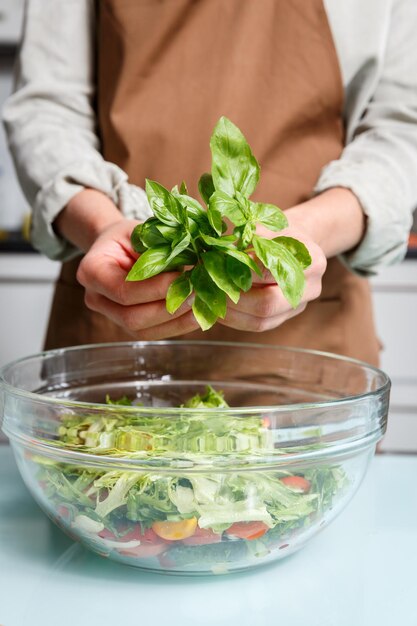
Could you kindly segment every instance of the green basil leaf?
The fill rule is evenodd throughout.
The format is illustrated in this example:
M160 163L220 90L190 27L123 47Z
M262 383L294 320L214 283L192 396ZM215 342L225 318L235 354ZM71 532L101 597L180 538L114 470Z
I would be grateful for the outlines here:
M156 230L160 233L165 241L163 242L171 242L179 236L182 237L184 233L183 228L178 225L174 227L161 223L157 220L158 222L156 226L155 225ZM154 217L149 219L155 219Z
M209 330L216 322L218 318L214 312L207 306L203 300L197 296L196 296L193 303L192 308L194 316L203 331Z
M187 248L190 244L191 240L191 236L188 232L183 238L176 242L175 239L172 245L172 250L170 256L168 257L167 264L171 263L171 261Z
M204 173L201 177L198 184L198 188L201 196L207 206L211 196L215 191L212 175L208 173Z
M213 237L200 233L200 236L206 245L211 246L222 249L223 248L231 248L235 249L234 243L237 238L235 235L230 235L218 238Z
M171 314L175 313L185 301L192 293L192 287L188 272L184 272L169 285L166 297L166 309Z
M254 223L250 222L248 222L245 226L242 232L241 238L242 242L242 246L244 249L246 248L251 244L253 236L255 233L256 228Z
M245 292L249 291L252 285L252 276L251 271L248 266L239 261L235 258L227 254L226 259L226 271L229 279L241 290Z
M157 182L146 179L146 193L151 208L155 216L161 221L169 226L174 226L178 224L186 225L186 213L184 208L177 197Z
M255 204L247 199L243 194L238 191L236 191L235 195L239 205L241 211L245 217L246 220L254 221L255 215L253 212L252 207Z
M252 203L256 221L259 222L271 230L276 231L282 230L288 226L288 221L284 212L273 204L261 203Z
M187 228L195 238L199 231L209 234L212 234L212 228L209 222L208 216L206 211L197 200L188 195L180 194L177 197L186 211L187 219Z
M205 215L206 211L198 201L190 196L185 194L179 194L177 197L178 200L184 208L188 210L191 215L196 216Z
M240 296L240 291L237 287L234 281L229 278L226 263L227 258L224 253L214 250L202 253L202 258L204 266L213 282L222 290L226 293L235 304L238 303Z
M183 240L186 235L190 236L189 235L189 233L188 233L182 229L180 230L179 230L175 237L174 237L170 243L171 243L171 250L173 250L177 245L179 243Z
M165 245L146 250L135 263L129 272L126 278L126 281L140 281L154 276L165 270L168 263L168 259L171 253L171 246Z
M222 217L219 211L218 211L209 204L207 211L207 216L210 224L216 233L220 236L223 231L223 224Z
M213 236L213 229L208 220L207 213L205 216L200 218L194 218L188 217L188 229L194 239L197 239L201 234L205 234L208 236Z
M197 263L198 259L196 254L192 251L188 249L185 249L172 259L170 263L166 267L163 271L168 271L175 270L184 266L193 266Z
M310 254L306 246L300 241L291 237L284 236L280 236L272 239L286 247L288 251L292 253L293 255L304 269L310 266L312 261Z
M212 173L214 185L217 191L222 191L233 197L236 191L241 192L244 196L249 197L255 189L259 180L260 170L258 163L253 155L250 147L241 131L226 117L221 117L215 128L210 141L212 156Z
M142 232L144 224L138 224L134 229L131 234L131 242L133 250L138 253L143 253L148 247L143 243L142 238ZM162 241L164 239L161 237Z
M196 294L209 308L217 317L225 318L226 312L226 295L214 282L210 277L206 269L200 264L193 269L191 275L191 282Z
M293 308L297 307L301 301L305 286L305 279L303 270L301 265L293 255L285 246L273 240L266 239L262 237L256 236L253 239L254 248L258 257L265 266L272 274L287 300Z
M249 269L253 271L262 278L262 272L258 266L252 258L245 252L237 250L235 247L230 248L228 247L225 251L226 254L236 259L245 265L249 267Z
M246 224L243 225L239 226L238 226L233 229L233 234L236 238L236 239L241 241L243 231Z
M148 248L156 247L167 243L163 235L158 228L161 223L157 218L151 217L141 224L138 224L134 229L131 236L132 245L135 251L140 253L145 251Z
M211 210L219 212L223 217L227 217L233 224L237 226L245 224L246 220L246 217L243 212L241 206L237 200L226 193L217 190L210 198L209 207Z
M184 180L183 182L182 180L179 191L181 195L188 195L188 191L187 186Z

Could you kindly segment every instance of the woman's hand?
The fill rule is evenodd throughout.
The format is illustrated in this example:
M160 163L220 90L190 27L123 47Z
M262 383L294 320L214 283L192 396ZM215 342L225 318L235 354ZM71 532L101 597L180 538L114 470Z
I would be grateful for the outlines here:
M262 227L257 229L258 234L264 237L271 238L283 235L296 238L304 243L310 252L312 262L305 272L306 284L301 304L294 310L284 296L281 290L270 273L265 269L262 279L255 275L253 277L253 285L249 292L242 294L238 303L228 302L228 308L226 318L218 322L222 324L238 330L258 332L270 330L279 326L284 322L304 311L308 303L320 296L322 285L322 278L327 265L326 258L322 250L309 236L295 228L289 228L278 233L266 230Z
M55 226L60 233L86 253L79 267L77 278L85 288L85 300L88 308L103 314L138 339L153 340L172 337L191 332L199 328L191 309L191 302L187 302L172 316L166 311L165 298L169 285L178 274L174 272L164 273L142 282L126 282L125 277L138 256L133 252L130 242L130 235L137 222L125 219L111 200L99 192L86 189L76 196L58 217ZM296 309L292 309L271 275L266 270L262 280L255 276L251 290L242 295L237 305L229 301L226 318L218 323L243 331L261 332L275 328L304 310L309 302L321 294L322 278L326 268L326 259L356 246L362 238L365 227L365 219L357 198L347 189L332 189L311 200L285 211L289 221L289 228L279 233L301 240L309 250L313 262L305 272L306 285L302 301ZM268 237L276 237L277 233L259 229L259 234Z
M332 188L313 198L286 211L289 227L284 231L277 233L258 228L259 235L271 238L281 235L291 236L302 241L310 252L312 262L305 272L306 285L302 301L296 309L292 309L268 271L261 280L254 275L252 289L241 297L238 304L228 303L228 311L225 320L218 320L222 324L239 330L260 332L276 328L284 322L304 311L309 302L319 297L322 286L322 279L327 263L326 259L352 249L360 242L364 234L366 224L364 214L357 198L350 190L343 188Z
M85 289L85 303L91 310L101 313L138 339L145 340L154 340L177 336L197 329L198 325L191 311L191 304L185 303L173 316L166 311L165 299L169 284L179 275L171 271L140 282L125 282L126 275L138 257L133 251L130 242L130 235L137 222L125 219L110 226L101 234L81 261L76 278Z
M191 304L185 303L173 316L166 311L165 298L168 287L178 274L173 272L166 273L140 282L125 282L126 275L138 257L131 248L130 235L138 221L125 219L111 200L99 192L92 190L84 190L74 198L59 216L55 224L56 230L86 253L79 266L77 279L85 289L85 302L87 307L104 315L139 340L155 340L176 336L196 330L198 325L191 311Z

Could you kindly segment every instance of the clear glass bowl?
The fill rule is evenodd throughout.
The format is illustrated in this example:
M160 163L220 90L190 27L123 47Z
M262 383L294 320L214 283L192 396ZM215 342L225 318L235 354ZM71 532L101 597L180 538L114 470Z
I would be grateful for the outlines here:
M386 427L390 382L384 373L361 362L324 353L251 344L165 341L93 345L46 352L12 363L1 370L3 429L10 439L22 477L39 505L66 533L102 556L148 570L175 573L222 573L241 570L280 559L299 549L342 510L357 490ZM119 401L124 396L134 405L106 404L106 396ZM227 406L207 386L224 393ZM212 408L201 405L205 398Z

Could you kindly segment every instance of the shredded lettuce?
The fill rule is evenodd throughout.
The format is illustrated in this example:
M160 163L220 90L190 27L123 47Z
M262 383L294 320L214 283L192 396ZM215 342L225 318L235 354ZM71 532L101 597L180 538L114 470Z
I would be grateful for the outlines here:
M144 414L132 415L122 409L113 415L100 417L87 415L82 418L73 415L65 418L59 428L56 444L72 449L111 456L130 456L131 452L138 456L155 457L172 453L204 454L219 454L233 452L249 452L253 453L269 450L273 447L271 431L264 427L262 420L258 417L226 418L220 409L228 407L222 395L209 386L203 395L198 394L184 404L183 408L220 408L215 414L197 413L180 415L174 419L161 416L157 418ZM111 405L126 406L128 401L124 398L118 401L111 400L107 395L106 402Z
M38 466L38 479L52 507L65 506L73 528L95 545L111 550L130 528L139 523L142 530L150 529L156 521L180 521L196 517L199 528L223 534L221 543L213 545L170 545L170 556L180 565L187 562L190 566L208 553L215 564L228 563L240 557L243 543L248 554L265 555L273 543L287 536L296 529L310 524L332 506L336 495L342 492L347 483L346 475L340 466L313 467L294 474L303 477L310 485L308 493L300 493L289 488L281 479L295 475L288 471L222 471L221 466L211 472L190 472L178 462L178 469L171 473L143 472L104 471L55 462L37 455L33 460ZM228 406L222 394L209 386L204 393L196 395L184 404L183 408L218 408L213 412L181 413L173 419L123 411L123 407L132 404L127 397L112 401L107 395L106 402L116 408L111 415L65 416L58 427L56 445L97 454L132 458L168 456L196 461L201 454L237 453L241 455L267 452L274 449L273 434L259 417L226 418L222 410ZM227 536L227 530L232 524L263 523L267 531L264 537L252 542ZM104 539L97 533L103 530L112 533L112 537ZM136 538L128 547L139 547Z
M103 478L99 479L94 483L94 487L100 489L101 486L107 487L109 476L110 473L110 482L114 477L116 479L112 487L108 489L108 496L103 500L98 502L95 508L95 512L99 517L104 518L115 509L116 509L126 504L129 491L136 482L137 481L137 477L135 473L124 473L110 472L105 475L106 480L103 481Z

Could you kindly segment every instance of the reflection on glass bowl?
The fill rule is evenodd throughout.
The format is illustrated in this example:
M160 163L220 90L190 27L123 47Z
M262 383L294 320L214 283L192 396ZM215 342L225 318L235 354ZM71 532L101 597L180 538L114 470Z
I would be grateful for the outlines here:
M97 553L123 563L158 572L199 574L238 571L280 559L299 549L340 512L356 492L386 426L390 383L385 373L363 363L323 353L250 344L166 341L86 346L42 353L10 364L2 370L4 430L9 437L23 478L41 508L69 535Z

